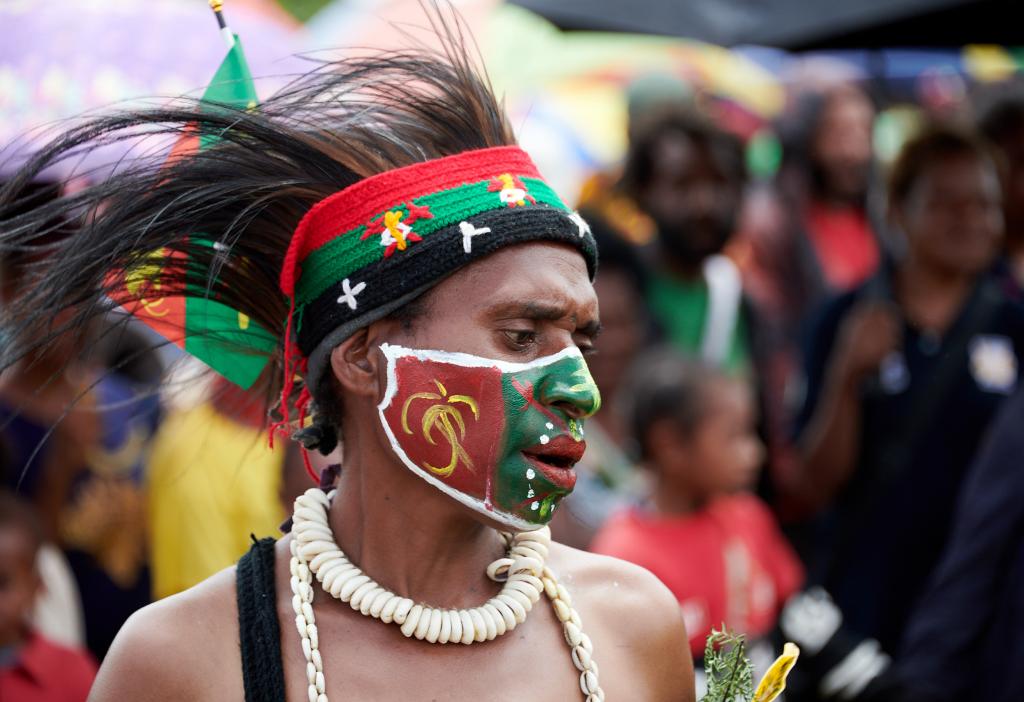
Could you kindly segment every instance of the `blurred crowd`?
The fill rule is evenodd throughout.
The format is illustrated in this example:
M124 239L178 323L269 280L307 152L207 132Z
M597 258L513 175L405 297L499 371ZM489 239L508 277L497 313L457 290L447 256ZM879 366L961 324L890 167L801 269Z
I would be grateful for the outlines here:
M597 287L603 330L589 363L604 397L604 409L590 421L578 487L552 524L556 540L635 562L653 572L677 595L698 663L712 627L746 633L755 665L763 665L783 640L796 641L803 651L787 700L1011 700L1024 685L1024 474L1018 469L1024 394L1016 389L1024 343L1024 94L1007 84L938 110L919 106L891 158L881 158L877 137L883 100L870 83L836 79L793 94L773 130L780 153L772 172L751 173L753 143L721 125L714 111L675 80L650 75L629 88L628 151L622 163L587 180L578 205L601 245ZM166 371L171 352L154 353L148 329L111 323L60 338L0 376L0 691L60 686L81 693L120 627L136 608L183 590L236 561L253 538L275 534L306 478L296 450L265 447L263 400L220 380L197 379L187 362ZM17 295L25 260L2 260L2 298ZM56 185L37 184L37 199L59 196Z
M796 641L804 650L786 699L1014 699L1019 688L1024 551L1020 472L1013 457L1024 394L1016 392L1024 340L1021 255L1024 94L1005 84L938 115L920 107L890 162L877 157L878 98L867 84L839 80L794 97L778 126L781 160L772 178L749 177L743 141L716 124L706 110L665 83L634 98L644 107L631 110L629 150L622 166L589 181L580 206L600 241L601 264L596 283L604 327L592 368L608 407L593 423L580 487L556 521L555 535L578 546L636 562L658 575L679 598L696 660L711 629L724 626L748 634L755 666L784 640Z

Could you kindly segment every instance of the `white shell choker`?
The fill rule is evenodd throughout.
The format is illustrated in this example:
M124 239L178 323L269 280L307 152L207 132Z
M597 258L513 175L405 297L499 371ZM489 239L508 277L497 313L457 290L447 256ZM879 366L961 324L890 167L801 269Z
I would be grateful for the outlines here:
M336 543L328 522L328 510L335 493L312 488L297 498L294 505L290 562L292 602L306 660L310 702L327 702L323 665L312 607L314 575L324 590L362 614L401 627L402 635L433 643L469 644L491 640L513 630L526 619L528 613L544 592L549 597L571 651L574 664L580 672L580 688L588 702L602 702L605 696L598 682L598 667L592 656L592 642L583 632L579 615L572 606L570 595L546 565L551 531L546 527L534 531L503 535L509 546L508 555L491 563L486 572L492 580L503 583L501 591L481 606L467 610L437 609L395 594L378 584L347 559Z

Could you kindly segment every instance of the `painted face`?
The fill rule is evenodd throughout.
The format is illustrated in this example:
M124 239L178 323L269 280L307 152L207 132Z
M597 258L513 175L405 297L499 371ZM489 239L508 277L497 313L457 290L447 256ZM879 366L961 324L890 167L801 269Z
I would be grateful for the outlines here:
M601 397L579 350L575 346L529 363L513 363L465 354L430 350L414 350L383 343L381 349L387 360L387 388L378 409L383 427L398 457L410 470L464 504L517 530L529 530L547 523L559 501L573 490L576 478L573 467L585 450L583 419L598 410Z

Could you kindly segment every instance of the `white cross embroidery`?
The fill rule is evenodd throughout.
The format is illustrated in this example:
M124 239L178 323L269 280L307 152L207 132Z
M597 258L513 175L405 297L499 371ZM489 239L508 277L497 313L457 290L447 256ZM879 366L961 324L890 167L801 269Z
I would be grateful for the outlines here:
M477 228L468 221L464 221L459 224L460 230L463 236L463 247L466 254L471 253L471 241L472 237L483 234L490 233L491 229L488 227Z
M581 238L592 232L590 226L578 212L573 212L573 214L569 216L569 219L577 226L579 235Z
M337 304L347 304L351 310L355 310L357 306L356 296L362 292L366 287L366 282L360 282L352 287L349 279L345 278L342 282L343 293L337 300Z

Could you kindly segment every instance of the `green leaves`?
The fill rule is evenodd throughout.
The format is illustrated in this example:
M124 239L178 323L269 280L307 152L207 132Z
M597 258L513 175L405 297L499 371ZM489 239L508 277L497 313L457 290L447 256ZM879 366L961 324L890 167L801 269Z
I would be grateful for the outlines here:
M753 666L745 654L745 639L743 635L731 633L724 626L721 631L713 629L707 640L704 658L704 663L707 680L707 691L701 702L749 702L754 697Z

